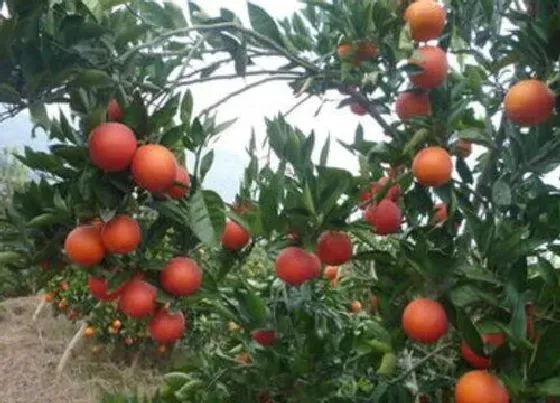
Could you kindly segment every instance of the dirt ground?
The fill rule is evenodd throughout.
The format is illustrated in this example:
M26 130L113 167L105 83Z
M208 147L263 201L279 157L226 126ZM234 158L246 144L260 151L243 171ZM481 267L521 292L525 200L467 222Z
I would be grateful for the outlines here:
M11 299L0 303L0 403L88 403L98 402L104 392L120 391L139 394L149 393L156 388L160 381L162 372L139 365L124 364L115 364L106 356L93 357L89 352L90 347L84 339L79 342L60 376L57 376L56 369L62 355L79 326L63 318L53 318L49 307L45 307L34 323L31 318L40 302L40 297L33 296Z

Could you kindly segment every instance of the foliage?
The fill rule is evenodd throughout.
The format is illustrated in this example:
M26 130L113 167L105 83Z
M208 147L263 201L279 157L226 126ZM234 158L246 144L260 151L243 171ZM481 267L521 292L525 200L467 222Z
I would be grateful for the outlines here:
M42 180L15 194L8 216L14 250L23 265L43 262L70 264L60 249L69 230L100 216L105 222L120 212L137 217L144 237L139 249L125 256L110 255L89 273L106 277L112 290L141 270L158 289L158 303L186 312L193 325L180 350L179 372L170 373L156 401L347 401L408 402L425 395L432 401L450 401L457 378L470 367L458 354L462 340L477 354L491 353L493 370L505 385L513 401L532 401L560 394L557 337L558 271L551 262L557 259L560 223L558 186L546 183L542 177L558 167L558 114L528 129L517 126L502 107L504 96L513 83L528 78L540 79L556 94L559 87L559 5L546 1L447 1L447 23L438 43L452 62L446 81L429 92L431 114L403 121L395 119L390 106L399 93L413 89L409 77L430 72L419 60L403 15L409 2L334 0L330 2L307 0L291 18L277 22L261 7L249 4L250 27L244 27L228 9L212 18L191 2L189 23L174 5L139 1L133 5L35 2L7 2L10 17L0 20L2 96L13 112L29 106L35 123L47 129L53 142L49 154L26 149L19 159L30 168L43 172ZM338 90L343 97L339 107L360 105L386 135L383 141L370 141L359 125L352 143L341 143L360 163L359 175L328 166L330 142L322 145L319 164L314 159L315 133L305 134L281 115L267 121L266 143L269 158L260 162L254 132L248 150L251 157L236 205L227 207L216 193L201 187L214 157L209 149L219 132L233 122L219 123L209 112L239 93L271 80L286 80L297 95L318 96L328 103L327 91ZM176 201L140 189L127 172L103 173L91 163L86 142L90 130L106 120L106 104L114 97L124 110L123 123L132 128L139 142L161 144L172 150L182 164L184 147L195 156L189 197ZM300 287L286 286L273 272L272 260L288 245L314 250L319 236L330 229L348 233L354 246L353 259L341 268L336 282L310 278ZM418 344L406 336L400 319L407 303L421 295L441 302L451 327L435 346ZM202 290L188 297L173 298L161 289L158 274L166 262L176 255L189 255L204 269ZM440 146L454 154L455 176L442 187L424 186L411 168L416 154L428 146ZM187 87L198 82L250 76L266 76L212 105L199 116L192 116L193 100ZM397 184L403 197L395 197L404 218L401 233L387 236L376 234L368 214ZM250 232L251 243L239 252L228 251L218 245L228 216ZM92 318L98 317L96 306L83 293L84 277L69 295ZM44 112L44 102L68 101L73 115L49 119ZM373 296L378 297L378 315L348 312L351 301L364 301ZM274 55L286 62L273 72L257 70L254 60ZM253 330L273 330L277 339L273 346L262 346L251 339ZM483 345L481 334L505 333L507 341L494 351ZM477 161L459 153L458 140L476 144ZM383 177L388 181L363 200L361 193ZM436 202L446 203L447 216L436 222ZM207 53L227 53L229 58L205 63ZM233 67L233 74L215 74L223 64ZM126 330L138 323L122 317ZM204 63L201 70L192 66L195 59ZM113 317L113 308L102 306Z

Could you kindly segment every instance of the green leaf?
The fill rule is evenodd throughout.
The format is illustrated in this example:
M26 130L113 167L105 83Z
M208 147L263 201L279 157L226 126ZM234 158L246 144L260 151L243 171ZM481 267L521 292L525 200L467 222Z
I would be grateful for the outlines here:
M3 103L15 103L21 100L21 95L11 86L7 84L3 83L1 84L0 85L0 102Z
M80 71L72 81L71 84L76 87L86 88L103 87L112 87L115 83L107 73L100 70L90 69L86 70Z
M493 148L494 144L491 138L482 130L478 128L467 128L456 133L456 137L470 142L476 144Z
M30 114L31 119L34 124L43 127L46 131L51 127L51 121L48 115L44 104L40 102L33 102L29 108Z
M446 299L442 301L446 311L449 321L456 327L461 338L464 341L469 345L473 352L480 355L484 355L483 343L480 335L476 328L469 317L465 313L462 309L454 306L449 300Z
M183 95L182 102L181 100L180 115L183 124L185 124L190 123L193 107L193 99L192 94L190 90L186 90Z
M214 246L218 244L221 235L225 226L226 215L224 205L219 195L212 191L198 191L192 195L189 201L189 217L191 229L198 238L205 244L210 246Z
M214 154L213 150L212 150L206 154L201 160L200 167L200 172L199 174L200 178L200 182L202 183L206 175L209 171L211 167L213 162Z
M273 18L261 7L251 3L248 3L249 17L251 25L255 31L267 37L275 42L279 45L284 46L282 38L277 25Z
M556 377L554 378L550 378L543 382L534 385L536 390L539 394L541 396L547 397L552 396L560 396L560 377Z
M330 135L329 135L326 140L324 145L321 151L320 158L320 165L325 167L328 159L330 148Z
M169 148L173 148L180 142L183 137L185 133L185 126L176 126L166 131L159 143Z
M499 206L509 206L512 202L512 196L511 189L508 184L502 181L496 181L492 187L492 201Z
M532 359L532 363L529 369L529 378L534 381L543 380L555 374L560 367L560 339L558 336L560 333L560 324L555 323L549 326L541 337L534 355Z
M245 311L249 321L252 325L257 326L263 325L266 319L267 315L267 310L265 300L253 291L245 289L237 289L236 293L239 303L241 311Z

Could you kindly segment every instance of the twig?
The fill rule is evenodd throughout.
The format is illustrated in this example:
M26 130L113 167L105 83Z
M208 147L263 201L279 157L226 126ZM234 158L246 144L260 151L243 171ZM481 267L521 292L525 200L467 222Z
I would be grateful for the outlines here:
M286 117L292 112L300 106L314 96L310 94L306 96L306 97L299 101L287 111L283 114L284 119Z
M237 74L225 74L227 75L204 77L190 80L182 81L178 80L173 83L174 86L180 85L182 86L211 81L228 80L242 77ZM260 71L247 72L245 76L252 76L263 75L268 74L268 75L281 73L279 74L284 75L291 75L291 77L286 77L289 79L295 79L301 77L301 73L293 72L285 71L287 72L282 72L271 70L272 71L264 70Z
M45 300L43 299L41 299L41 301L39 305L37 307L32 317L32 322L35 322L37 319L42 310L46 304Z
M422 365L433 357L452 345L451 343L443 344L428 354L420 360L414 365L406 371L400 376L390 381L390 383L399 383L406 379L410 373L413 373L418 367Z
M61 358L56 370L58 378L60 376L66 364L70 357L72 351L83 336L83 333L87 326L87 322L82 321L79 330L75 334L69 343Z
M282 77L274 76L272 77L268 77L254 82L238 90L231 93L227 96L221 99L208 107L201 112L200 115L206 114L210 111L218 107L232 98L241 94L264 83L277 80L290 80L294 77Z
M385 131L387 135L391 136L395 136L395 131L381 116L376 108L368 98L357 90L352 88L349 88L345 86L341 86L340 89L345 91L349 93L352 99L360 103L377 122Z

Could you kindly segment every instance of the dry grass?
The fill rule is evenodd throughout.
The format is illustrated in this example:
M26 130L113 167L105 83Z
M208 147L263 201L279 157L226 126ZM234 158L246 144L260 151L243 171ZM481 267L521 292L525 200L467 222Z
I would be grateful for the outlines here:
M40 301L40 297L26 297L7 300L0 305L0 403L27 403L40 401L44 403L83 403L98 402L104 392L122 391L127 392L151 393L160 382L162 370L148 367L146 363L141 361L134 367L127 364L117 364L111 361L107 353L94 358L89 352L90 345L85 341L80 341L60 377L56 376L56 368L63 353L79 326L70 322L64 318L53 318L50 312L50 307L46 307L33 324L31 319L36 308Z

